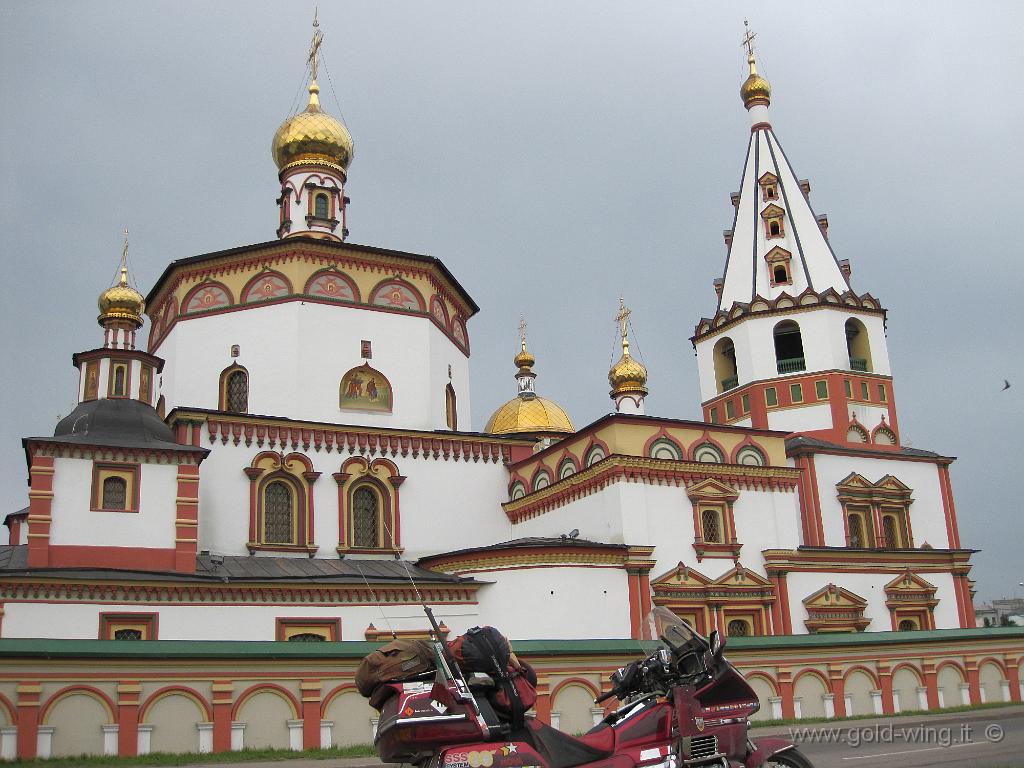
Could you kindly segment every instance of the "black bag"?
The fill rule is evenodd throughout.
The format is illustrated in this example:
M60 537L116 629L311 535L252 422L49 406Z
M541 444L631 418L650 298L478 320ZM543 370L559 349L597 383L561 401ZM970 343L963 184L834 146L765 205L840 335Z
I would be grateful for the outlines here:
M449 643L449 651L464 673L478 672L490 675L497 685L497 691L488 697L499 716L510 720L514 730L522 729L526 711L532 707L536 699L536 676L532 669L518 660L512 651L508 639L492 626L472 628Z

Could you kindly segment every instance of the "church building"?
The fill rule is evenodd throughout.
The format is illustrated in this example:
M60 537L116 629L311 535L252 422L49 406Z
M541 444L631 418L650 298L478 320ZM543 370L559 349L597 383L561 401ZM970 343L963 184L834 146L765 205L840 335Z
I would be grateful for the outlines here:
M315 29L307 105L278 128L271 145L278 178L273 240L172 260L145 296L132 287L125 246L118 282L99 296L97 347L72 356L79 375L78 406L47 435L24 438L29 501L9 500L9 541L0 556L0 757L222 750L266 746L299 748L371 742L375 714L352 689L354 667L375 641L426 634L425 602L452 636L483 623L498 626L541 675L537 715L573 733L604 714L593 702L611 670L638 653L645 615L665 605L701 632L727 635L731 657L758 691L767 718L880 713L1021 698L1022 629L974 629L970 549L960 541L949 467L954 458L902 444L883 305L828 243L828 218L811 207L811 184L796 173L771 123L769 87L748 44L749 76L739 90L751 128L721 275L692 334L704 416L700 422L647 412L648 370L630 353L630 308L618 307L621 356L607 374L613 413L581 425L544 394L523 327L508 393L470 392L471 320L481 309L439 258L350 242L345 187L355 147L346 125L323 110L317 81L320 32ZM493 413L482 432L470 430L471 399Z

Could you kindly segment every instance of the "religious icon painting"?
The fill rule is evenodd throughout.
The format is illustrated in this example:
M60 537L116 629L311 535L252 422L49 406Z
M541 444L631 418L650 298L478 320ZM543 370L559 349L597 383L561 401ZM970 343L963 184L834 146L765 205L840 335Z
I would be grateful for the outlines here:
M372 295L371 304L394 309L402 309L416 311L423 311L422 301L410 286L397 280L389 280L377 286Z
M392 412L393 395L390 383L386 377L368 364L364 364L348 371L342 378L339 391L339 408L343 410L384 412Z

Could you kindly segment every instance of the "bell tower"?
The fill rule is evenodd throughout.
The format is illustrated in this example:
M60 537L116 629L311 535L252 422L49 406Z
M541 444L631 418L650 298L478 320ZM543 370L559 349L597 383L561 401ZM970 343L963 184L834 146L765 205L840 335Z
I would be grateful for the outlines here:
M810 183L797 176L773 129L769 113L771 86L757 70L752 31L744 36L749 73L739 92L752 122L740 190L731 196L734 209L733 226L724 233L727 256L723 276L713 282L718 302L716 314L699 322L691 339L697 352L703 410L705 421L810 434L832 442L898 445L898 428L885 331L886 311L872 295L852 289L849 261L836 258L828 239L828 218L814 212L810 202Z

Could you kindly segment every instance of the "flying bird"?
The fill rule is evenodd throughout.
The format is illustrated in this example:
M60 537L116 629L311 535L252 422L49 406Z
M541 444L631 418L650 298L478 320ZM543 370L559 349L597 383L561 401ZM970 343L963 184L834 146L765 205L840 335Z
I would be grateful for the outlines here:
M1011 385L1008 380L1004 379L1004 386L1002 387L1002 391L1009 389Z

